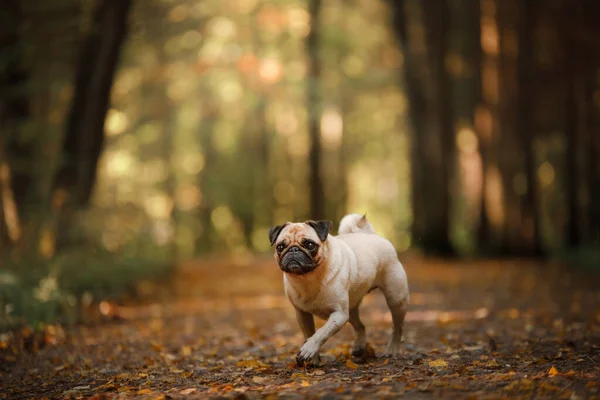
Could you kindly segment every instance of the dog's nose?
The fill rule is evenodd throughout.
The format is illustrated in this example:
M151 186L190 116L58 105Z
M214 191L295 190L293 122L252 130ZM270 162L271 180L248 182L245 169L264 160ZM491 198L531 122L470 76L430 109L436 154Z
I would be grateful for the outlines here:
M291 250L288 250L292 253L296 253L295 252L299 251L299 248L296 246L293 247L289 249Z

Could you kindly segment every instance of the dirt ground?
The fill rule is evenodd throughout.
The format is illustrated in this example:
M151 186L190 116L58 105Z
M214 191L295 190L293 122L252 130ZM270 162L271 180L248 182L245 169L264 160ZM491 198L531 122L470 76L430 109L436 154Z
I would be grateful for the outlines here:
M521 261L450 262L405 256L403 260L408 274L412 296L404 332L405 350L399 359L386 359L381 356L392 325L382 294L374 291L366 298L360 311L374 355L366 360L353 360L349 353L353 335L349 324L323 347L323 365L310 369L295 366L294 358L303 341L291 307L283 294L280 270L270 258L247 262L221 261L192 262L180 266L172 281L159 288L149 285L140 288L151 301L119 306L103 303L99 310L112 318L97 323L68 328L49 327L39 345L26 332L0 342L0 398L153 398L398 398L536 398L587 399L600 398L600 278L555 265Z

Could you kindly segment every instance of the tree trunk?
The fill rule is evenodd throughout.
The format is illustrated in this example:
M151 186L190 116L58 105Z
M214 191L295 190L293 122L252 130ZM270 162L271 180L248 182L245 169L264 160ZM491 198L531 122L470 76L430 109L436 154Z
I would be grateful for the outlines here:
M537 181L537 171L534 150L535 127L532 108L535 103L535 94L536 86L533 54L534 50L533 43L535 17L534 12L535 2L524 2L520 4L518 27L518 78L518 96L516 104L518 112L516 133L520 139L520 143L524 157L524 171L526 182L526 192L522 201L522 215L521 236L524 252L537 257L542 254L540 230L540 222L539 211L541 207L540 200L540 191Z
M317 220L325 218L324 212L325 208L324 188L321 176L321 164L322 150L321 145L320 122L322 108L320 92L320 86L321 64L319 55L320 41L319 19L321 8L321 0L309 0L310 29L306 41L306 48L308 60L307 107L308 111L310 144L309 159L310 218Z
M454 157L453 122L448 101L450 97L449 79L445 70L447 19L447 5L444 0L443 7L437 2L396 1L390 3L393 13L394 28L405 53L404 81L409 104L409 116L412 127L411 148L411 190L413 213L412 235L414 244L428 252L435 252L448 254L453 252L449 237L450 199L449 194L449 181L453 168ZM424 38L416 37L415 30L408 26L419 22L426 33ZM421 45L425 41L425 48Z
M211 175L213 172L216 153L213 144L214 129L219 116L218 106L214 102L209 100L204 105L204 111L202 124L200 134L200 144L204 157L204 167L200 174L199 181L199 185L202 195L201 204L199 208L199 216L202 232L196 237L195 249L198 254L206 254L213 249L214 231L211 217L214 206L211 195L214 191L213 183ZM206 89L206 94L210 99L211 94Z
M580 170L578 166L579 150L579 137L577 96L576 92L579 75L578 67L579 61L578 44L574 37L571 25L575 22L574 15L571 11L572 5L566 7L562 16L564 23L564 44L562 58L564 70L564 119L564 134L566 138L566 182L565 193L567 201L568 218L566 230L566 246L571 247L577 247L582 243L579 229L580 221L579 193L580 189Z
M476 122L479 139L480 153L482 160L482 176L481 209L480 224L478 230L478 242L480 251L484 253L502 253L505 211L502 176L500 170L499 148L500 144L499 105L500 96L499 92L500 68L499 57L500 49L498 7L499 1L493 0L479 0L479 6L481 23L480 40L481 47L480 68L481 103L477 111Z
M76 73L75 90L66 130L63 147L63 154L60 167L54 182L54 192L59 191L66 195L68 207L75 209L84 208L90 200L96 177L97 164L103 147L104 135L104 123L110 102L110 95L122 45L126 37L131 0L100 0L95 11L91 29L83 43Z
M583 122L585 127L586 161L587 210L585 216L587 223L587 244L596 247L600 244L600 116L599 107L595 95L600 88L596 73L600 67L600 45L597 40L591 39L600 37L600 24L598 24L598 15L600 15L600 3L595 0L582 0L579 4L578 17L574 32L578 41L584 45L581 51L582 74L585 80L582 84L582 92Z
M0 56L5 62L3 67L0 71L0 132L3 149L12 174L12 189L17 207L27 209L30 205L30 193L34 185L34 168L30 165L36 154L36 145L35 140L24 137L20 131L19 127L30 115L30 101L23 89L27 87L29 78L28 73L21 65L21 52L23 48L22 38L19 32L19 28L23 18L23 13L20 0L4 2L0 16Z
M450 182L455 170L455 161L454 118L451 105L453 101L451 79L446 69L446 57L448 53L449 13L448 0L444 0L437 3L428 2L423 4L427 23L426 28L431 34L429 43L432 50L432 63L435 67L434 85L438 89L435 99L435 106L438 122L438 138L441 148L440 154L439 187L437 191L437 201L433 202L436 208L435 220L436 226L432 232L433 246L432 250L436 250L444 254L452 254L453 250L450 240L450 220L451 216L450 189Z

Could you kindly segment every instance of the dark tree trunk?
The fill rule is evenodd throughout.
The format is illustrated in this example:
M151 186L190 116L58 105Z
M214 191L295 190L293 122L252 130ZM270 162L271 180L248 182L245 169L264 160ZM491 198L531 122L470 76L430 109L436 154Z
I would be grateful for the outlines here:
M310 148L309 157L310 218L318 220L325 218L324 212L325 208L324 188L321 176L321 159L322 155L320 127L321 109L320 83L321 69L321 64L319 55L320 41L320 31L319 26L321 6L321 0L309 0L310 30L306 40L306 48L308 60L308 69L307 74L308 78L307 89L307 104L309 123Z
M579 23L575 24L574 34L583 47L581 51L582 74L585 80L582 84L582 92L583 122L586 132L585 139L586 147L585 151L586 161L587 210L585 216L587 223L587 244L596 247L600 246L600 116L599 107L595 95L600 88L597 76L600 65L600 43L594 39L600 37L600 26L598 22L600 13L600 2L593 0L581 0L578 5Z
M30 196L31 190L34 186L34 173L31 163L36 153L36 141L22 136L19 127L30 115L30 101L24 89L27 87L29 78L28 73L21 64L22 39L19 31L23 16L21 1L17 0L3 2L0 17L0 57L6 62L0 72L0 139L5 149L5 155L12 174L12 189L17 205L25 209L31 205Z
M449 13L448 0L443 0L437 3L428 2L423 4L425 13L427 31L431 32L429 41L432 52L432 63L435 67L434 85L438 90L434 99L438 123L438 132L441 149L440 153L441 161L439 173L439 186L437 195L435 221L436 227L431 229L433 250L446 254L452 254L453 250L450 240L450 220L451 216L450 189L450 182L455 170L455 148L454 121L451 104L453 100L451 79L446 69L446 57L448 53Z
M576 23L571 4L565 8L562 16L564 29L564 44L562 58L565 78L564 87L564 119L564 133L566 137L566 193L568 216L566 235L566 245L570 247L578 247L581 243L581 238L579 228L581 222L580 217L579 195L580 189L580 170L578 166L579 150L579 131L578 122L577 85L580 71L578 69L579 59L578 44L573 31L573 24Z
M517 126L516 133L520 139L520 143L524 157L524 172L526 179L526 192L522 201L522 217L521 235L523 242L523 250L530 255L537 256L542 255L539 212L540 206L540 191L537 181L537 172L534 151L535 128L532 109L535 103L535 91L536 86L533 54L534 50L533 43L535 17L534 12L535 2L522 2L520 6L520 13L518 23L518 56L517 65L518 71Z
M449 237L450 199L449 194L449 182L454 163L454 146L451 108L449 107L450 91L449 78L445 69L446 39L448 20L446 3L432 2L395 1L390 3L393 13L394 28L405 53L404 82L409 102L409 116L412 127L411 148L411 172L413 219L412 231L414 244L425 251L449 254L453 252ZM408 26L416 21L420 22L425 31L425 49L419 47L418 38L413 37L410 32L415 32Z
M131 0L100 0L94 13L91 29L83 43L77 68L74 95L67 125L60 168L54 182L54 189L64 192L67 196L68 206L76 209L85 207L90 200L96 177L97 163L103 147L104 137L104 122L110 102L110 95L122 45L126 37Z

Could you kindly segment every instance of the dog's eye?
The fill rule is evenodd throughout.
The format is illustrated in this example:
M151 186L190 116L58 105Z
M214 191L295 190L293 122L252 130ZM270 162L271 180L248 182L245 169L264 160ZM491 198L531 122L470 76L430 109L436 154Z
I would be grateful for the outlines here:
M284 246L283 244L279 244L276 246L276 250L279 252L282 252L284 250Z
M316 244L315 243L311 241L308 241L304 243L304 247L310 251L312 251L316 248Z

